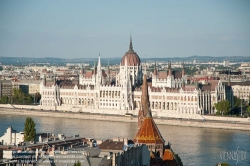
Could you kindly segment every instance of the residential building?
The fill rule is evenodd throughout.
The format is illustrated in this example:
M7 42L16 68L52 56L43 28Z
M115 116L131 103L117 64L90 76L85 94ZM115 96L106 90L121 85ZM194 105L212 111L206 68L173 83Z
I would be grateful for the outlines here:
M19 144L24 141L24 132L17 132L16 130L12 130L14 129L10 126L9 128L8 126L6 133L3 133L5 134L1 137L0 138L0 145L15 145Z
M12 96L12 92L13 88L19 89L19 85L15 84L10 80L0 80L0 97L6 96L10 97Z

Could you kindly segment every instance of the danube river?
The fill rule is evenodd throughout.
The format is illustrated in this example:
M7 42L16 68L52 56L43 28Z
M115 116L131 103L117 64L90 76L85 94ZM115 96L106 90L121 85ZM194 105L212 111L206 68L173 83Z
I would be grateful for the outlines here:
M210 166L216 165L216 163L223 160L232 165L250 165L250 132L248 131L225 130L221 129L199 128L189 127L185 127L162 125L157 125L162 135L166 142L170 142L175 153L178 153L185 165L192 166L203 166L207 165ZM79 134L83 137L90 137L98 139L103 139L119 137L124 137L132 140L137 131L137 123L110 122L106 121L85 120L77 119L58 118L38 117L32 116L36 124L36 128L37 132L62 133L68 136ZM6 131L7 127L11 126L18 131L23 131L26 116L12 115L0 115L0 138ZM232 151L235 156L226 155L231 153Z

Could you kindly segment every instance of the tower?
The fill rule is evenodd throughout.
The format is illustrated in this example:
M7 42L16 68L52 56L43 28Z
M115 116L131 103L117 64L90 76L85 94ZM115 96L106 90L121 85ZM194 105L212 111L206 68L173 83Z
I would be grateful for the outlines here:
M182 77L185 76L185 72L184 61L182 63Z
M157 71L156 64L156 60L155 62L154 71L154 75L157 76Z
M172 81L174 81L173 78L174 80L172 73L171 62L172 61L168 62L168 70L167 83L167 87L172 88Z
M168 75L171 76L172 76L172 70L171 65L171 61L169 61L168 64Z
M102 83L102 71L101 66L100 53L99 55L97 69L97 77L96 75L97 79L97 86L100 86Z
M164 148L165 141L162 136L157 126L154 121L152 116L149 101L148 88L146 76L145 74L144 77L142 88L141 105L141 107L138 113L138 131L133 140L135 144L146 144L149 150L150 151L160 157L162 157Z
M149 113L150 115L151 113L150 108L149 97L148 93L147 78L146 73L144 76L142 88L141 102L139 111L138 112L138 130L139 130L143 122L144 117Z
M96 61L94 61L94 75L98 74L97 73Z
M83 62L82 62L80 74L83 75L84 75L84 67Z
M44 73L43 84L45 87L46 85L46 75Z
M111 77L110 73L109 60L108 62L107 73L108 77L108 81L111 82Z
M54 83L52 84L56 85L57 83L57 79L55 74L54 77Z
M185 82L183 78L182 80L182 89L184 92L185 88Z

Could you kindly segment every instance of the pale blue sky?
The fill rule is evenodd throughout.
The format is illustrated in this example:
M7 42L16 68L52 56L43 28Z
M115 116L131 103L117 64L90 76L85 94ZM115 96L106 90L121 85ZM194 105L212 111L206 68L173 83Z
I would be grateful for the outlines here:
M91 57L96 58L100 52L102 57L106 58L113 57L122 57L128 49L130 30L132 34L134 49L141 58L148 57L185 57L194 55L209 56L250 56L250 0L183 0L179 1L175 0L171 1L165 0L129 0L125 1L113 0L86 1L64 0L57 1L53 0L0 0L0 56L50 57L73 58L86 58Z

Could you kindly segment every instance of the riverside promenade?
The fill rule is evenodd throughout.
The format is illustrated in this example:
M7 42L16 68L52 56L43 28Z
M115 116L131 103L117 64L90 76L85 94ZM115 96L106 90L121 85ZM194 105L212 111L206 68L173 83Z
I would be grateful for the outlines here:
M16 115L29 116L39 116L48 117L63 118L82 119L95 120L108 121L112 121L128 123L137 123L137 116L112 115L112 114L89 113L83 112L72 112L54 111L36 110L32 109L28 110L29 109L23 109L5 108L1 107L0 110L0 117L2 113L3 114ZM165 125L181 126L186 127L192 127L213 128L224 129L237 130L241 130L250 131L250 123L247 118L242 118L242 121L234 121L234 118L229 118L221 120L213 120L211 119L215 119L210 117L211 120L207 119L208 120L202 119L204 120L194 119L171 118L161 117L155 117L154 120L156 124Z

